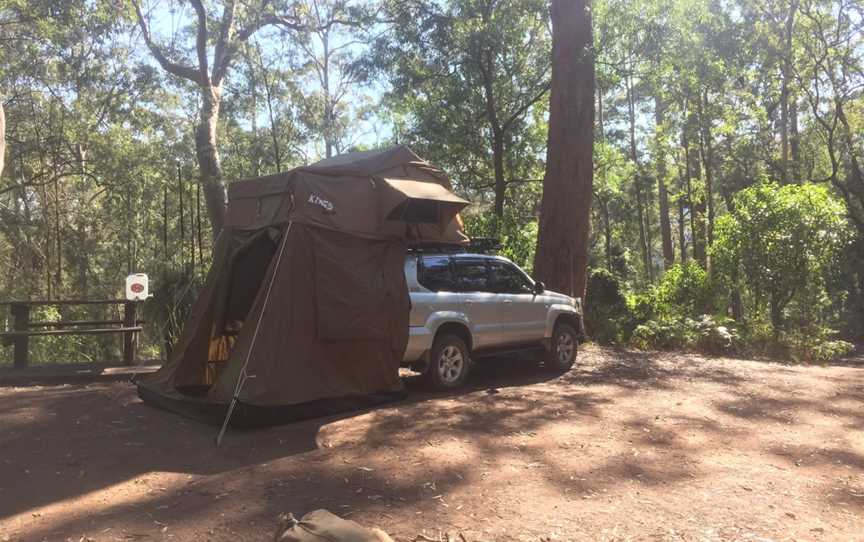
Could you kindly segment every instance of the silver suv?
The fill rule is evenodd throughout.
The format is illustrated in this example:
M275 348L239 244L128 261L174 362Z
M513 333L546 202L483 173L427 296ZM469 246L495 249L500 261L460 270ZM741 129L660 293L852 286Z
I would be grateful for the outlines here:
M409 341L403 364L422 373L430 386L440 390L457 388L466 382L473 358L522 350L539 349L544 355L544 365L551 370L563 372L570 369L576 359L578 342L583 333L581 300L546 290L542 282L536 282L515 264L503 257L478 254L408 254L405 270L411 301Z

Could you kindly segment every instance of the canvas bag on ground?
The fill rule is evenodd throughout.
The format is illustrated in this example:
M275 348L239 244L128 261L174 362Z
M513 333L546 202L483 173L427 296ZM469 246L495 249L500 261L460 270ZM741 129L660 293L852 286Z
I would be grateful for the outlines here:
M283 516L281 525L274 538L275 542L394 542L387 534L378 529L368 529L351 520L345 520L326 510L320 509L307 514L299 521L289 514Z

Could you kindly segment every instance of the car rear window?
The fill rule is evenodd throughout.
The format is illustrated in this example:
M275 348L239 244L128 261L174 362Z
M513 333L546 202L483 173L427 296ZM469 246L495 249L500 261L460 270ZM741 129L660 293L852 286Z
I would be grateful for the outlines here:
M460 292L489 292L488 275L486 264L483 260L455 259L456 277L456 289Z
M448 256L423 256L422 263L418 275L418 281L426 288L432 291L454 291L455 287L453 277L452 267Z

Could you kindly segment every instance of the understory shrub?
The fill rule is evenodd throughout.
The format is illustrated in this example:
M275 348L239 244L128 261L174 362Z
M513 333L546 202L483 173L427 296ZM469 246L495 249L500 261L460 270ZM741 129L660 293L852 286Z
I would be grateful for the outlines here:
M733 320L725 317L717 317L705 314L696 319L687 317L666 317L655 320L650 320L637 326L630 338L629 345L639 349L669 349L674 348L693 349L715 353L732 351L740 347L740 336Z
M718 289L703 269L694 262L674 265L667 270L659 284L649 288L645 291L628 297L628 306L636 324L628 342L632 346L642 349L662 349L677 348L696 349L713 352L721 352L736 349L740 343L740 337L735 321L723 315L713 315L717 307L721 306Z
M844 356L851 352L854 348L854 344L841 340L826 340L817 343L809 348L808 357L814 361L826 362L831 361Z
M675 264L668 269L658 285L650 287L645 291L629 297L629 307L637 321L641 323L656 319L680 319L685 317L698 318L705 314L712 314L719 304L715 286L710 280L706 271L693 261L685 264Z
M841 203L834 198L826 187L814 185L784 185L763 181L738 192L728 213L717 219L711 253L714 272L740 298L743 315L742 340L749 352L802 360L826 361L847 353L851 347L846 342L835 340L835 329L847 328L841 315L848 310L848 286L840 283L836 272L848 257L852 235Z
M585 311L585 324L587 333L594 341L604 344L618 344L625 343L634 326L634 321L626 300L621 283L615 275L602 267L591 271L588 279L586 297L584 305Z

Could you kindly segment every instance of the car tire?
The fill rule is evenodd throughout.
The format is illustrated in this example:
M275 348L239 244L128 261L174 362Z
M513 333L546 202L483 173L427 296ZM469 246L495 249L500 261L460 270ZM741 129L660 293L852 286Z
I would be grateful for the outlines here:
M467 379L470 367L470 358L469 351L465 343L460 337L450 334L444 334L436 337L431 350L430 362L424 376L428 387L434 390L441 391L454 390L464 385Z
M575 362L577 356L579 335L574 326L567 323L558 323L555 327L553 333L549 351L546 356L545 365L544 365L547 370L558 373L562 373L571 369Z

